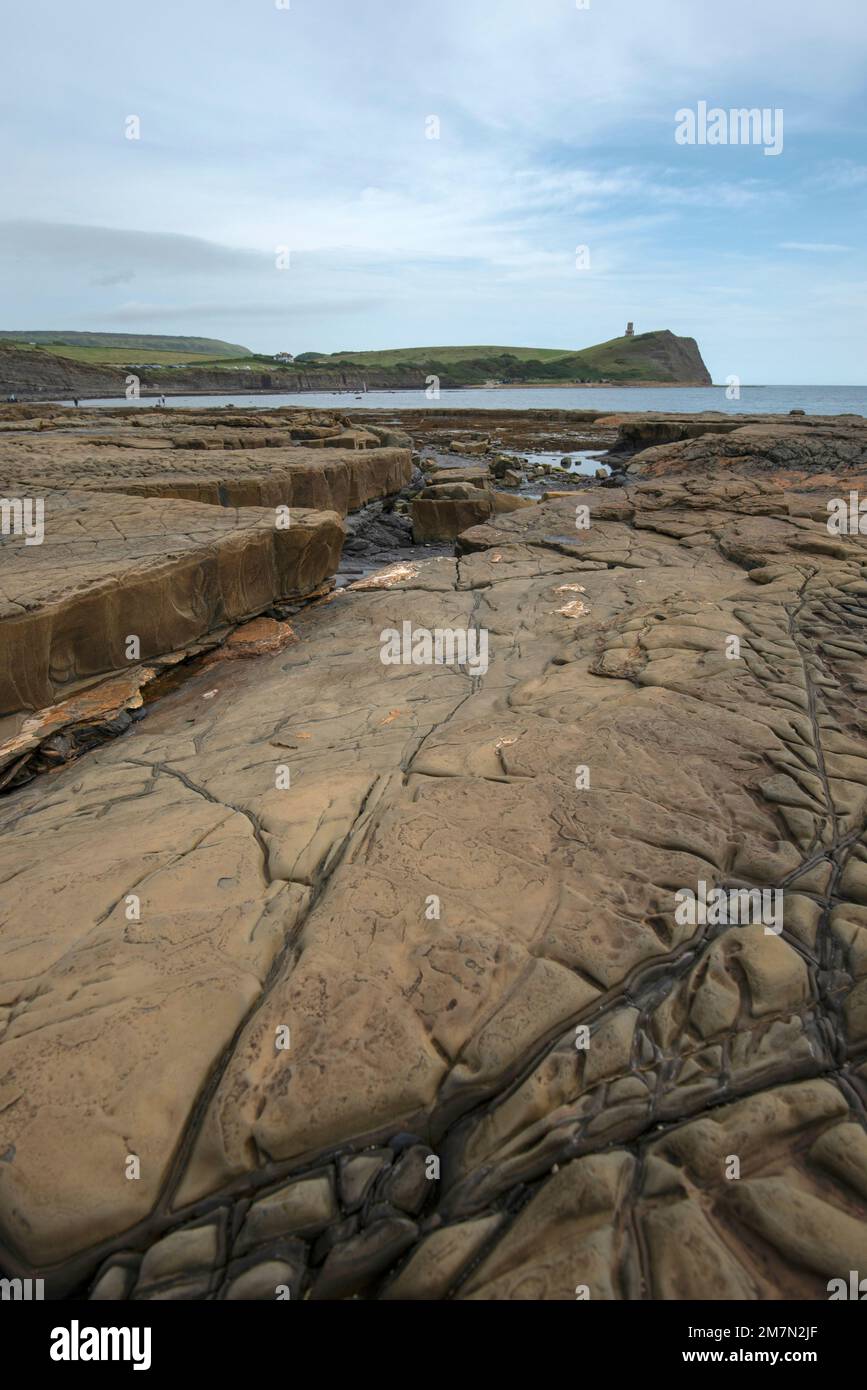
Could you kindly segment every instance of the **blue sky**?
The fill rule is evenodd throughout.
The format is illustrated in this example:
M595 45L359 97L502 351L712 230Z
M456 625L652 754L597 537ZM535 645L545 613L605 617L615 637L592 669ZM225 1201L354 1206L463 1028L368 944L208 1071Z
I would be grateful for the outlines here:
M867 383L867 216L867 3L863 0L591 0L586 10L567 0L288 0L151 0L139 7L99 0L30 0L6 11L0 66L0 120L4 134L0 242L1 326L203 334L270 352L463 343L580 347L618 335L632 318L638 331L665 327L697 339L716 382L733 373L747 383ZM785 141L777 157L754 145L682 145L675 142L676 113L703 100L712 108L781 108ZM125 138L129 116L140 118L140 139ZM578 246L589 247L589 269L575 265ZM276 268L278 247L288 247L288 269ZM431 115L439 120L439 139L427 139Z

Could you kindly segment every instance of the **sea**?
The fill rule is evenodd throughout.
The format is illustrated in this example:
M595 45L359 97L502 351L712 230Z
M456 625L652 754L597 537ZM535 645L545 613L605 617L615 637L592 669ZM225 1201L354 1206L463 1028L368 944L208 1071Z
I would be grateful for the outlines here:
M730 387L569 387L469 388L441 390L437 399L430 399L424 390L370 391L358 397L355 392L254 393L246 395L198 395L166 397L167 407L188 409L224 406L239 409L299 406L316 409L434 410L439 409L508 410L600 410L607 413L656 411L674 413L713 411L728 414L785 414L794 409L813 415L867 414L867 385L845 386L741 386L739 396L732 400ZM145 409L156 405L155 397L127 401L124 397L81 401L83 405Z

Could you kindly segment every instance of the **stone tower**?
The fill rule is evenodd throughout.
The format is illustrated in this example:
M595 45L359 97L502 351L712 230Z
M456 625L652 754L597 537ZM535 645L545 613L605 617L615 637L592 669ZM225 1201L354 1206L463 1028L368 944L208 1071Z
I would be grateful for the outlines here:
M626 328L625 335L626 337L630 337L634 336L634 326L633 321L629 321Z

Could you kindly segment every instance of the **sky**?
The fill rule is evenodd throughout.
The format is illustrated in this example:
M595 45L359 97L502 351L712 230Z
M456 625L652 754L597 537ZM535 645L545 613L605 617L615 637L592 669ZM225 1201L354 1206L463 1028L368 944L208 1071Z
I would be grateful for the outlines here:
M696 338L715 382L860 384L867 382L867 0L426 0L151 0L139 7L112 0L29 0L5 8L0 66L0 328L190 334L222 338L265 352L336 351L447 344L494 344L578 348L619 336L630 319L638 332L664 328ZM741 143L727 120L723 143L683 143L685 111L699 113L699 107L766 110L777 142Z

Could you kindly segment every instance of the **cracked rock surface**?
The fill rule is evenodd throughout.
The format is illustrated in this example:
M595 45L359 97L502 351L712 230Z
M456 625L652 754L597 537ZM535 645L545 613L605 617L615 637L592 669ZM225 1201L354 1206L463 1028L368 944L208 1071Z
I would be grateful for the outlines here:
M867 1267L867 708L867 540L828 534L826 500L867 486L867 473L845 448L818 462L800 457L776 476L750 454L696 474L677 460L708 437L670 446L673 468L616 491L598 488L490 519L459 537L460 557L421 561L308 606L293 623L298 640L284 650L196 675L116 741L0 802L0 1264L46 1278L51 1292L114 1298L650 1299L827 1298L827 1280ZM382 632L413 628L487 631L488 668L381 663ZM698 886L780 894L780 923L681 920L676 894ZM577 502L590 508L589 527L576 528Z

